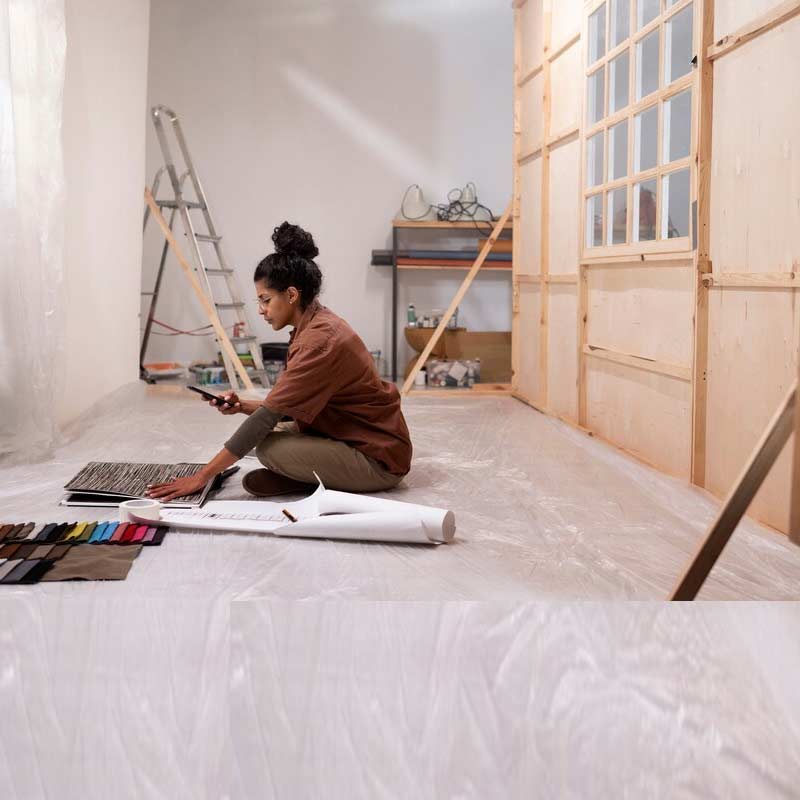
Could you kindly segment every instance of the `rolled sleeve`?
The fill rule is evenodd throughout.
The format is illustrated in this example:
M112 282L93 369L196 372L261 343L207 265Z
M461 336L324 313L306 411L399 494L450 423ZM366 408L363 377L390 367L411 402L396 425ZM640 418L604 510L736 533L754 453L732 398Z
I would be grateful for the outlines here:
M262 405L242 423L233 435L224 445L227 450L240 459L262 441L274 428L280 419L282 415Z

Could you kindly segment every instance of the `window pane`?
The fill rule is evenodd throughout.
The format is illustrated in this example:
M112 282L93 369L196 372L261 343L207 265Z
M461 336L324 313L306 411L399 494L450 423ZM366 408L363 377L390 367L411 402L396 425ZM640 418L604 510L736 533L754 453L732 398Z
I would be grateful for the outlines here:
M604 134L602 131L587 140L587 176L588 188L603 183L603 154Z
M586 216L586 247L602 246L603 208L603 198L602 194L597 194L587 199Z
M606 14L606 8L604 3L589 18L589 26L588 30L589 40L589 64L593 63L598 59L604 56L606 51L605 42Z
M627 239L627 187L621 187L608 193L608 224L606 241L607 245L621 244L625 243Z
M629 4L630 0L610 0L610 17L609 21L610 29L610 48L613 48L622 43L629 35L629 29L630 11Z
M609 144L608 165L609 181L625 177L627 176L628 147L628 122L625 120L609 129Z
M665 101L663 107L663 163L668 163L675 160L689 156L691 139L691 90L687 90Z
M641 241L654 240L656 236L656 179L654 178L634 185L633 190L633 241Z
M629 51L626 50L610 62L609 89L609 115L627 106L629 101L628 93L629 85Z
M693 8L691 4L671 18L665 25L665 85L666 85L688 73L692 67L691 61L693 57L692 37L693 25Z
M690 173L688 168L664 175L662 179L661 230L661 239L689 236Z
M657 163L657 138L658 134L657 127L657 106L652 106L634 117L634 135L635 139L634 146L634 172L640 172L655 167Z
M637 0L637 30L642 28L658 16L660 11L659 6L659 0Z
M636 64L636 99L639 100L657 89L659 84L659 32L657 28L637 43Z
M599 121L605 116L604 103L604 95L605 91L604 80L604 69L602 68L590 75L587 81L587 90L588 94L587 105L588 124L592 124Z

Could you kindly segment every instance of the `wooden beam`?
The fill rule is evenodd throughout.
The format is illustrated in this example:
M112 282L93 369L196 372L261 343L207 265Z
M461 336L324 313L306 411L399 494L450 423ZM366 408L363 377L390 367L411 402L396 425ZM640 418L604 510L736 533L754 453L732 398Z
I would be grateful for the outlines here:
M442 334L447 327L450 319L461 302L510 216L513 204L510 202L485 243L472 267L462 283L435 331L428 342L411 371L402 388L401 393L406 396L413 386L416 376L424 365Z
M519 158L521 149L522 126L521 121L521 96L519 81L522 65L522 13L517 6L514 11L513 118L512 199L512 313L511 376L512 386L516 386L518 382L520 356L518 339L520 327L519 306L519 286L516 282L520 263L520 231L519 227L521 187Z
M738 287L747 288L782 289L800 288L800 274L793 272L756 273L738 273L719 272L703 275L702 279L708 288Z
M517 85L520 88L541 73L544 67L544 63L538 65L532 69L518 80Z
M781 404L752 453L738 479L735 483L707 534L670 596L670 600L693 600L696 596L767 475L790 437L794 423L797 388L796 382Z
M538 145L538 146L531 150L521 154L517 158L516 163L519 165L532 159L537 156L541 154L543 149L542 145Z
M794 441L792 474L790 508L789 537L791 541L800 546L800 403L795 403L795 409L794 430L795 434Z
M583 347L584 355L636 368L690 382L692 378L692 368L688 366L677 365L641 356L619 352L588 344Z
M578 274L566 274L548 274L544 279L545 283L556 284L577 284L578 280Z
M691 455L690 476L693 484L704 487L706 482L706 454L708 394L709 297L707 287L702 280L703 276L711 271L710 252L710 214L712 162L713 91L713 62L702 55L713 38L715 0L703 0L700 12L700 50L701 56L694 100L697 109L695 130L696 192L697 213L696 218L696 234L697 246L694 256L695 279L694 286L694 314Z
M693 260L693 253L684 251L676 253L625 255L590 258L581 259L581 265L588 267L607 267L612 266L627 267L644 265L653 266L691 267Z
M476 383L473 387L469 388L460 387L446 388L441 387L421 388L415 388L408 392L408 396L446 397L461 396L508 396L512 395L512 388L511 384L486 384Z
M800 14L800 0L785 0L732 33L723 37L707 48L706 53L709 60L714 60L729 53L753 39Z
M563 54L575 44L579 42L581 37L580 32L577 32L557 48L555 48L547 58L551 63Z
M543 50L544 58L543 81L542 134L541 186L540 199L540 270L544 279L540 289L539 371L539 386L542 403L546 408L549 404L549 389L548 385L549 373L548 361L549 351L549 288L546 282L546 278L549 272L550 246L550 149L549 145L552 107L551 60L552 15L552 0L543 0Z
M552 136L547 142L547 147L551 149L559 145L566 143L574 138L580 133L580 126L569 126L569 127Z
M214 329L216 336L223 351L231 361L241 380L246 389L250 390L254 389L252 381L220 321L216 310L203 290L191 266L183 254L149 189L145 188L144 194L145 200L181 267ZM234 384L235 376L229 376L229 380Z
M412 228L425 229L429 228L444 229L475 229L475 221L470 220L464 221L416 220L401 219L393 220L392 225L397 228ZM478 223L495 226L495 220L477 220ZM510 230L513 226L510 220L503 226L503 230Z

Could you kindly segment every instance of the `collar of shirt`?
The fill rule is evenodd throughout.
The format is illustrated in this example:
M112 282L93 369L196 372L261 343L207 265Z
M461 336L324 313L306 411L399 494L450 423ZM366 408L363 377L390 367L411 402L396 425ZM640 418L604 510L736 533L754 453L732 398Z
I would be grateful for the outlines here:
M290 333L289 342L292 343L297 335L305 329L322 306L317 299L314 299L304 311L299 323L295 329Z

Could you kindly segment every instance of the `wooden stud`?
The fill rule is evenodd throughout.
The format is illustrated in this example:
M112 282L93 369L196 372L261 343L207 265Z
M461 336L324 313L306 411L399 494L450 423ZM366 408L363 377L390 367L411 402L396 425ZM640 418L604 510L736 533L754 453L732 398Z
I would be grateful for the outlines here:
M447 327L449 321L462 301L465 295L510 216L513 204L510 202L501 217L496 223L490 236L486 241L477 258L453 299L435 331L429 340L411 371L402 388L401 394L406 395L413 386L416 376L426 362L442 334Z
M692 422L691 480L693 484L704 487L706 483L706 451L708 398L709 295L703 276L711 270L710 249L710 217L712 157L713 93L713 63L703 55L707 50L708 43L713 41L714 13L714 0L701 0L699 43L696 50L699 54L699 72L694 91L694 102L697 108L697 115L694 136L697 215L696 248L694 262L696 276L694 301L695 305L694 322Z
M587 427L587 368L584 349L587 345L588 333L588 271L585 265L581 264L579 268L578 301L578 413L578 425Z
M512 330L511 363L512 386L516 387L518 383L519 367L520 362L519 341L520 322L519 317L519 296L520 242L521 238L519 226L521 195L520 158L522 128L521 127L521 95L519 83L522 61L522 39L521 24L522 15L518 5L514 10L513 115L513 138L512 219L513 230L512 239Z
M795 382L759 441L689 565L670 596L670 600L693 600L696 596L758 490L790 437L794 423L797 387Z
M708 59L712 61L731 52L746 43L766 32L800 14L800 0L785 0L779 4L729 35L723 37L715 43L704 49Z
M790 503L789 536L790 540L800 546L800 402L796 402L794 420L794 439L792 473ZM798 352L798 368L799 372L798 381L800 386L800 352ZM796 342L796 347L800 349L800 330Z
M549 147L552 97L551 68L550 56L552 28L552 0L543 0L543 51L544 55L543 84L543 109L542 114L543 122L542 143L541 193L540 258L540 269L545 278L549 271L550 155ZM548 406L548 375L549 289L547 284L543 282L540 293L540 326L539 347L540 391L542 404Z
M231 361L242 382L246 389L250 390L254 388L250 377L236 352L225 330L220 321L216 310L203 290L191 266L187 261L182 252L149 189L145 187L144 196L145 200L152 214L162 231L173 252L213 327L221 348ZM235 376L228 376L232 383Z

